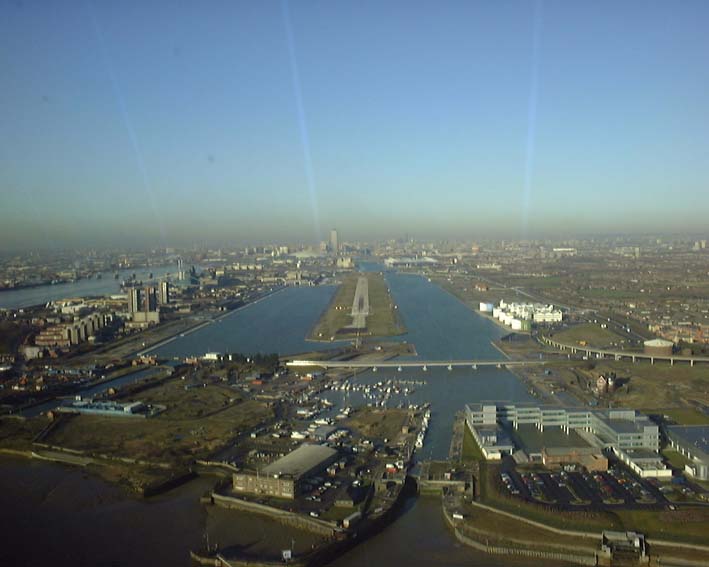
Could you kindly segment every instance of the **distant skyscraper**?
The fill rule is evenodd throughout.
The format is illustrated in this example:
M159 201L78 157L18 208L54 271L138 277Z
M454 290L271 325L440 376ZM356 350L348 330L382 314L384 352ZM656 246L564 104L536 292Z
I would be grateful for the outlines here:
M181 257L177 259L178 280L180 280L181 281L185 279L185 276L183 259Z
M169 292L170 294L169 286L169 282L165 281L161 281L159 289L159 302L161 305L165 305L169 303Z
M145 287L144 308L144 312L153 312L157 310L157 295L156 288L152 287Z
M338 233L336 229L332 229L330 232L330 249L333 254L338 254L339 250L338 235Z
M131 316L132 323L142 326L153 324L158 324L160 321L160 314L158 310L158 294L162 295L163 287L158 288L154 287L146 287L142 289L135 288L131 288L128 293L128 310ZM168 291L167 287L164 291Z
M130 288L128 292L128 313L135 313L141 310L141 290L137 288Z

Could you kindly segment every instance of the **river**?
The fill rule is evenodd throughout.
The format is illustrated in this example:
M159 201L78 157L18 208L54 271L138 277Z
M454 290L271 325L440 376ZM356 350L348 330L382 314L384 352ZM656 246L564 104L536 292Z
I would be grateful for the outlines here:
M336 286L305 286L286 288L258 301L246 305L220 318L213 323L155 349L145 351L167 358L200 355L211 352L252 354L265 353L293 354L302 352L332 348L333 344L306 341L305 338L327 306L336 290Z
M256 520L246 520L233 511L225 518L212 518L195 500L210 482L203 478L148 502L120 497L119 489L81 471L47 463L19 463L0 459L0 523L4 528L3 540L16 542L2 552L10 560L1 563L32 565L48 561L80 565L189 565L186 550L199 544L206 524L227 543L229 538L244 538L245 523L264 537L283 538L279 527ZM328 344L306 342L304 338L332 297L333 287L289 288L222 319L222 323L210 325L157 349L163 357L205 353L210 350L225 352L276 352L288 354L323 348ZM421 359L504 359L489 342L505 332L463 305L459 300L420 276L389 273L385 274L408 334L398 339L414 343ZM473 565L478 566L531 565L535 563L486 556L460 545L443 523L438 499L421 498L409 500L401 517L394 524L332 563L337 567L405 565ZM424 456L447 457L454 414L469 402L493 399L524 401L530 399L524 386L509 371L492 367L484 369L428 370L363 372L352 380L363 383L392 378L421 382L410 400L414 403L431 402L432 422L423 452ZM342 402L355 405L354 395Z
M120 285L123 280L127 280L132 274L136 275L137 280L147 282L151 273L153 274L153 279L164 277L170 274L176 275L176 269L174 265L145 268L126 269L118 271L119 277L115 278L115 272L103 272L101 278L82 279L75 282L42 285L24 288L0 291L0 308L17 309L46 303L50 301L60 300L69 298L91 296L101 296L121 293Z

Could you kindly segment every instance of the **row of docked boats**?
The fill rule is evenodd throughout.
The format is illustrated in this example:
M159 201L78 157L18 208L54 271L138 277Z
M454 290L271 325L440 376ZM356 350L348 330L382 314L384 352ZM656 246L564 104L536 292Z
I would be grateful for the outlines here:
M428 429L431 416L431 412L430 409L427 409L422 420L422 425L415 442L415 447L420 450L423 446L426 434Z

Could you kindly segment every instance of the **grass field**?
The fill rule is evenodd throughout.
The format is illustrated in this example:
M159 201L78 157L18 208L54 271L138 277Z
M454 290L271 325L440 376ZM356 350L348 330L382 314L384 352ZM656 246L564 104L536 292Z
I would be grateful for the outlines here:
M513 337L513 340L498 340L493 343L506 354L511 357L520 358L538 357L539 353L551 353L555 354L559 352L558 349L539 342L533 337L527 334L516 333Z
M599 324L588 323L571 327L562 331L556 332L553 337L554 340L562 343L576 345L580 344L585 341L588 346L598 348L605 348L615 346L615 344L624 344L619 341L628 338L605 328L601 328Z
M669 448L667 448L662 451L662 454L667 460L670 465L675 468L683 471L685 464L690 464L690 460L678 452Z
M264 403L253 401L242 401L227 387L215 385L185 391L181 380L172 380L162 385L139 394L138 399L147 403L168 405L168 409L157 417L144 419L82 415L72 418L52 432L45 441L50 444L100 455L107 455L175 466L184 466L193 459L208 457L240 433L249 430L272 415Z
M676 414L688 424L687 419L699 420L699 414L690 410L689 406L695 403L709 405L709 366L701 364L691 367L687 364L678 363L673 366L665 362L659 362L653 365L646 361L637 362L605 360L596 364L597 372L615 371L618 377L630 379L628 383L613 394L613 403L624 407L643 408L665 408L660 410L654 410L650 413L663 413L669 415L667 411L680 411Z
M638 531L645 534L649 538L666 539L690 542L707 545L707 527L709 523L709 508L685 508L685 509L672 511L668 510L657 511L653 510L619 510L615 512L625 529Z
M560 276L534 277L528 277L508 276L506 279L511 287L520 287L530 291L539 290L550 290L557 289L563 286L566 280Z
M360 332L360 335L373 336L394 336L404 334L406 331L398 316L383 276L378 273L369 272L364 274L354 273L345 276L333 299L307 338L314 340L327 340L350 338L357 336L357 331L347 332L344 328L352 324L351 312L358 278L363 275L367 276L369 299L370 313L366 320L367 327L365 332Z
M463 526L463 531L471 530L470 536L483 536L489 541L509 545L521 540L526 549L556 547L560 546L576 551L597 549L600 542L600 529L598 532L599 540L560 535L492 512L468 506L468 518ZM628 510L620 512L613 522L623 530L638 531L651 538L702 544L706 544L705 537L707 515L705 511L695 509L688 512L651 511L643 510ZM708 555L704 552L688 549L653 546L652 555L669 556L698 561L706 561Z
M367 320L367 330L373 336L394 336L404 334L406 331L399 317L385 281L383 275L371 272L366 274L368 279L369 296L370 306L370 314Z
M462 457L463 461L481 461L485 459L478 445L470 432L469 428L465 425L464 430L463 438Z
M29 450L33 439L38 434L48 425L47 419L38 417L33 419L4 418L0 419L0 447L3 448L19 450Z
M670 409L642 409L643 413L667 416L677 424L680 425L709 425L709 416L693 408L672 408Z
M579 548L589 551L596 549L600 539L600 532L597 542L591 539L561 535L533 526L521 521L516 521L508 517L476 507L469 506L467 510L469 514L468 519L464 525L476 531L482 532L491 543L499 543L503 545L509 545L517 540L525 542L524 548L532 548L536 546L547 549L550 545L559 546L578 552Z
M316 324L309 337L314 340L329 340L336 337L337 331L342 328L351 323L351 318L350 314L357 282L358 274L355 273L345 276L342 282L338 288L332 300Z
M502 299L508 300L512 300L516 298L516 292L502 287L494 286L487 286L489 289L481 290L476 289L476 284L482 284L483 282L472 277L466 277L454 276L450 277L432 276L433 282L457 297L473 309L477 311L480 302L490 302L496 304Z

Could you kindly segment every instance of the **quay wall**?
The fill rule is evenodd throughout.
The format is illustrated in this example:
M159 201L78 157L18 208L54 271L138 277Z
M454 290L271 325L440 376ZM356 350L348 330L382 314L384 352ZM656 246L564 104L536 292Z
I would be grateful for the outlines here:
M194 562L207 567L231 567L235 566L244 567L282 567L283 562L269 562L252 559L230 557L228 560L219 554L210 556L200 554L190 550L190 557ZM304 567L307 563L297 558L296 557L287 563L293 567Z
M335 524L300 514L245 500L233 497L226 496L216 493L212 493L212 499L215 505L252 512L268 516L288 525L303 529L319 534L327 536L331 536L340 531Z
M218 474L226 474L230 476L234 473L238 473L239 469L233 465L226 463L217 461L201 460L199 459L195 461L195 464L201 467L205 467L206 469Z
M197 474L192 471L188 471L180 475L171 478L162 482L151 484L143 488L142 495L147 498L161 494L169 491L196 478Z

